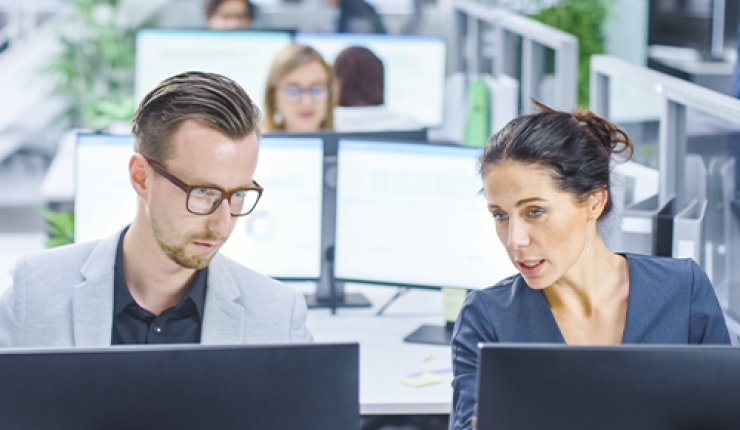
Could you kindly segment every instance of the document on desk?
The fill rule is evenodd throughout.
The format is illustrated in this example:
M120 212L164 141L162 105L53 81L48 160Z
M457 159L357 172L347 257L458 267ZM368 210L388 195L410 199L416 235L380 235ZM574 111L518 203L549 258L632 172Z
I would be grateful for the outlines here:
M402 384L413 388L420 388L432 385L439 383L442 379L440 376L430 372L425 372L417 376L415 376L404 378L401 382Z

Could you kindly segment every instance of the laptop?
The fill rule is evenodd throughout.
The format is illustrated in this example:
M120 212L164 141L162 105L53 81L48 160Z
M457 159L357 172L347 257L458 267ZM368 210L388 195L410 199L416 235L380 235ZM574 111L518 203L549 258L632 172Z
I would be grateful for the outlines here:
M478 430L507 429L586 429L613 430L706 429L719 430L740 428L740 349L728 346L666 346L644 345L605 347L570 347L563 345L501 344L485 344L481 346L478 379Z
M345 430L359 428L359 349L357 344L295 344L290 345L210 347L206 346L130 346L101 349L7 350L0 353L0 427L9 430L141 430L154 429L201 430L261 429Z

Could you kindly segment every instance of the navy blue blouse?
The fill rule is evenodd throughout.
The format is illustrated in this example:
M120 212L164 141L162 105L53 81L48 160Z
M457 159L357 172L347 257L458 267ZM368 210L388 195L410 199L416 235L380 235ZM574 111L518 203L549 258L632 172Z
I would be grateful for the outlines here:
M731 344L724 318L712 286L706 274L693 260L668 258L626 253L629 269L629 293L623 343L660 344ZM487 289L472 292L467 298L456 322L452 338L453 380L454 393L450 427L455 430L470 429L477 397L477 385L478 343L498 342L566 343L562 335L542 291L531 289L521 275L515 275Z

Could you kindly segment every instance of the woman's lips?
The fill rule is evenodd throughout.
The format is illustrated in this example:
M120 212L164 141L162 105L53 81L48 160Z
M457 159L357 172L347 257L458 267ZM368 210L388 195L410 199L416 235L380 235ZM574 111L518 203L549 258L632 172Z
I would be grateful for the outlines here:
M517 261L517 266L523 276L532 276L542 272L545 261L543 260L525 260L523 261Z

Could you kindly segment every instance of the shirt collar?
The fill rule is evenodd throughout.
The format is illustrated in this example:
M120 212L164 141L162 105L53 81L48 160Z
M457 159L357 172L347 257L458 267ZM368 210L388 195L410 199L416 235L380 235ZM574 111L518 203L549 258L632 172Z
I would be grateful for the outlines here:
M114 269L114 318L122 312L135 301L130 292L126 280L123 265L123 240L128 229L127 226L121 233L117 247ZM203 320L208 272L208 266L203 269L197 271L191 280L187 292L176 306L177 309L188 299L192 300L196 307L200 320Z

